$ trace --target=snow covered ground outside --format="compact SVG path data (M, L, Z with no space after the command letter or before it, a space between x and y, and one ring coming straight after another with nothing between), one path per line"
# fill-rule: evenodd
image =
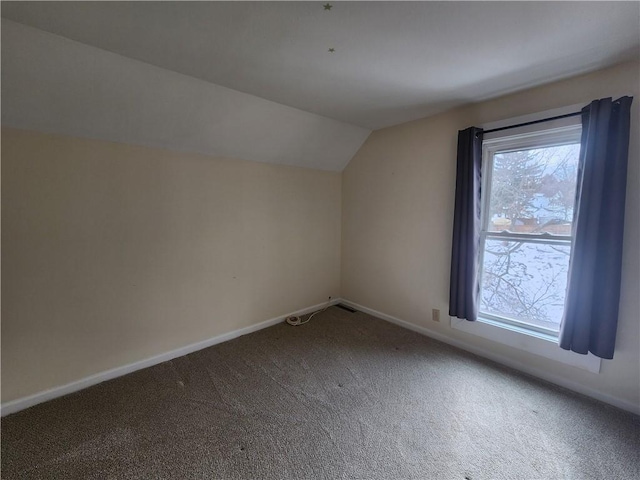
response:
M495 239L487 239L484 253L481 303L480 307L481 311L511 318L558 331L563 312L570 252L571 247L567 245L553 245L528 242L518 242Z

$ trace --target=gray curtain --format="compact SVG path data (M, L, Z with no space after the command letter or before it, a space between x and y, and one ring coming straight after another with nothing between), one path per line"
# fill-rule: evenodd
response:
M478 258L481 211L480 195L481 191L481 175L483 130L475 127L459 131L458 138L457 170L451 266L450 287L449 316L475 321L478 313L478 304L479 282L478 275L479 267Z
M617 328L621 272L626 183L630 126L630 108L633 97L622 97L614 102L611 98L594 101L582 110L582 132L574 226L575 237L569 271L569 278L564 316L561 324L560 343L561 348L583 354L590 352L599 357L609 359L613 358Z

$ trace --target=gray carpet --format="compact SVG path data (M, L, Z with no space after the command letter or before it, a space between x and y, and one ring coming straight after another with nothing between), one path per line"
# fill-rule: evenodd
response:
M359 312L352 314L334 306L301 328L281 324L2 418L2 477L6 479L48 478L181 479L338 479L342 478L409 479L636 479L640 477L640 418L526 376Z

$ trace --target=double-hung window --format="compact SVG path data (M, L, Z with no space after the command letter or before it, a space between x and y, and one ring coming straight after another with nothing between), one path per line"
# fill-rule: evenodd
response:
M555 128L538 127L535 131L513 134L507 130L485 136L483 143L482 227L480 238L480 282L479 321L547 339L557 339L564 307L568 270L572 246L572 224L574 213L581 129L578 118L574 124Z

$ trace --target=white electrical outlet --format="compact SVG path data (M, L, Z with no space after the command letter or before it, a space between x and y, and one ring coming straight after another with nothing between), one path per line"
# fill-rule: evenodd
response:
M432 309L432 320L436 322L440 322L440 310L438 309Z

